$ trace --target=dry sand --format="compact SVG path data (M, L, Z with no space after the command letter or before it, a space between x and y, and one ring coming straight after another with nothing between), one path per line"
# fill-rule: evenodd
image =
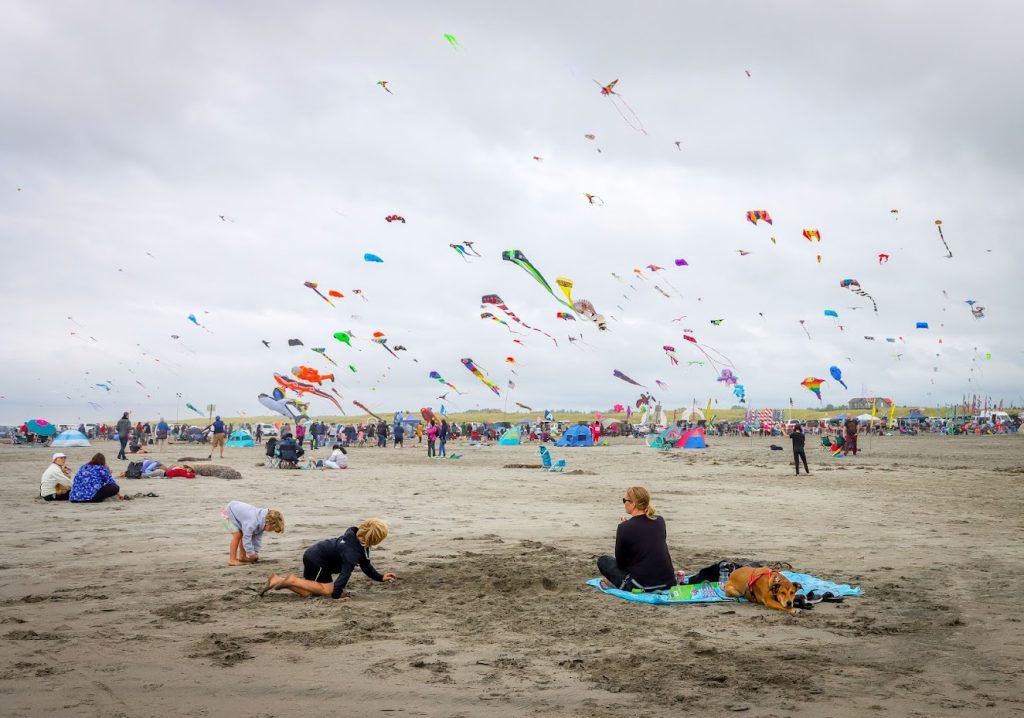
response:
M787 452L769 452L770 439L714 439L708 451L659 453L634 443L551 452L587 474L561 475L503 465L536 463L537 447L450 448L465 453L463 460L428 461L423 445L403 450L353 449L348 472L284 471L255 468L260 449L229 449L227 463L245 478L122 481L128 493L155 491L160 497L91 505L50 504L34 498L49 450L0 447L0 500L7 509L0 546L0 712L6 716L295 716L299 715L546 716L722 715L735 711L751 716L1024 715L1021 603L1024 437L877 437L860 457L833 460L809 441L813 478L793 478ZM864 587L866 595L791 616L750 604L650 607L607 597L582 584L595 574L594 556L611 550L623 486L648 486L668 526L676 566L692 570L723 557L789 561L799 570ZM270 572L300 571L303 548L374 514L390 521L392 534L372 556L378 568L397 572L401 580L384 586L355 573L349 603L274 593L260 600L255 592ZM287 533L267 536L261 564L230 569L219 510L231 498L281 508ZM171 445L159 459L196 455L197 449ZM77 467L93 450L73 449L69 463ZM114 457L114 444L97 446Z

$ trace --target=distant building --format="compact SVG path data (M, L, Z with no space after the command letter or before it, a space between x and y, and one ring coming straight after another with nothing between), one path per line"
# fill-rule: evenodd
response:
M851 409L855 409L859 410L864 409L871 409L875 398L853 398L848 403L848 407Z

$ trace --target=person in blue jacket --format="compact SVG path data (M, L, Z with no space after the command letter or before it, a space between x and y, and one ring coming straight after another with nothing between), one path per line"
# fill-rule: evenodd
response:
M357 566L371 579L378 582L390 582L398 577L393 573L380 574L370 561L370 548L379 544L388 536L388 525L380 518L371 518L346 530L342 536L323 540L306 549L303 555L304 577L300 578L293 574L284 577L273 573L259 592L260 597L270 590L287 589L303 597L320 596L343 600L349 597L343 593L351 574Z
M73 503L94 502L101 502L114 495L120 500L124 498L106 463L105 456L101 453L97 453L88 463L80 467L73 478L72 486L69 496L69 501Z

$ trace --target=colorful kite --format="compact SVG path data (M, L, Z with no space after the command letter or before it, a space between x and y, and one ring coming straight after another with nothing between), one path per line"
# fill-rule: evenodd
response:
M262 393L258 395L258 401L264 406L274 412L280 414L293 421L302 421L308 419L304 411L304 405L292 399L285 399L283 394L280 389L274 389L273 396ZM298 410L298 412L292 411L293 408Z
M429 373L429 377L449 387L458 393L461 394L455 385L447 381L436 371L432 371Z
M556 313L556 318L567 321L576 321L575 315L565 312L560 311Z
M96 387L102 388L109 392L111 391L111 387L107 384L103 383L97 383L93 385Z
M500 390L497 385L487 379L481 369L476 366L471 358L462 358L461 361L465 367L495 394L500 396Z
M929 329L929 325L928 322L916 322L916 327L914 328L921 329Z
M821 400L821 392L820 388L824 380L813 377L806 377L800 384L812 392L818 397L819 401Z
M888 262L890 258L890 255L885 253L880 253L878 256L878 260L880 265Z
M845 383L842 379L842 372L838 366L830 366L830 373L833 378L842 385L844 389L849 389Z
M716 372L721 373L722 369L721 364L735 369L735 365L729 358L713 347L698 342L692 334L683 333L684 340L692 344L704 355Z
M668 391L669 390L669 386L664 382L658 379L656 379L655 384L664 391Z
M876 313L879 311L876 303L872 296L866 292L862 290L860 283L855 279L844 279L839 283L842 288L848 289L859 296L861 296L870 300Z
M294 376L301 380L315 383L319 385L324 381L329 380L333 382L335 378L334 374L320 374L318 370L304 365L293 366L291 372Z
M637 382L619 370L613 370L613 376L630 384L646 388L645 386Z
M575 312L575 308L568 302L564 301L555 294L551 286L539 271L526 257L520 250L512 250L502 251L502 260L510 262L524 270L546 289L556 300L570 310Z
M381 80L376 83L377 84L390 94L393 94L389 88L388 87L389 82L386 80Z
M602 206L605 204L602 198L598 196L588 193L584 193L585 197L591 205L595 205L595 199L599 203L595 206Z
M311 350L319 354L333 365L337 365L337 363L330 357L326 354L326 347L311 347Z
M347 332L341 331L334 333L333 337L337 340L351 347L352 346L351 342L352 338L351 334Z
M809 241L813 241L815 240L819 242L821 241L820 233L818 229L803 229L803 236Z
M332 306L335 306L328 297L321 293L318 289L318 283L310 281L305 281L304 286L311 289L326 302Z
M615 92L614 88L619 80L616 79L606 85L603 85L595 80L595 82L600 88L601 94L609 98L622 118L631 128L644 134L647 134L642 122L630 106L625 101L619 93ZM619 105L619 103L627 110L632 118L632 122Z
M527 329L540 333L553 340L557 344L555 338L546 332L536 327L529 325L519 318L517 314L506 305L499 295L489 294L481 297L481 304L494 306L515 322Z
M459 244L449 244L449 247L455 251L462 257L464 261L468 263L467 253L466 249L463 245Z
M948 254L946 258L952 258L953 255L944 237L942 229L942 220L935 220L935 224L937 228L940 238Z
M449 44L449 45L455 49L462 49L461 45L455 36L451 34L445 33L444 38Z
M682 292L670 282L666 275L661 275L663 281L681 297ZM649 270L653 272L665 271L664 268L651 264L652 265L647 265ZM687 266L686 260L680 259L675 260L677 266ZM654 286L657 290L667 297L668 295L658 287Z
M675 266L679 267L684 266L689 266L687 260L686 260L682 258L678 258L674 260Z
M763 221L772 226L773 221L767 210L751 210L746 213L746 219L756 226L758 221Z
M186 407L201 416L203 416L202 412L197 409L194 405L190 403L186 403Z
M375 418L379 421L382 420L381 417L372 412L371 410L359 401L353 401L352 404L361 409L369 415Z
M508 331L515 334L510 325L502 319L496 316L489 312L483 312L479 315L481 319L490 319L500 324L505 326Z
M371 253L365 253L363 258L365 262L379 263L383 263L383 259L376 255Z
M395 357L397 359L399 359L398 355L391 348L387 346L387 341L386 336L381 332L377 331L372 334L372 341L379 344L388 351L388 353Z
M721 319L714 319L710 320L711 325L719 326L724 322L724 318L719 318Z
M329 394L322 391L312 384L296 380L291 380L280 374L274 373L274 379L283 390L290 390L300 395L309 393L331 401L340 411L342 408L335 398Z
M388 223L397 222L395 221L405 224L406 222L405 218L396 214L386 215L385 219Z
M673 366L679 365L679 360L676 354L676 350L674 346L664 345L663 350Z

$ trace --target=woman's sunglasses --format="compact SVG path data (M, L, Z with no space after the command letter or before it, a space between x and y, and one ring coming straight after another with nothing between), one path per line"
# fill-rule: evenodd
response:
M628 498L622 498L622 503L625 504L628 502L630 502L632 501Z

